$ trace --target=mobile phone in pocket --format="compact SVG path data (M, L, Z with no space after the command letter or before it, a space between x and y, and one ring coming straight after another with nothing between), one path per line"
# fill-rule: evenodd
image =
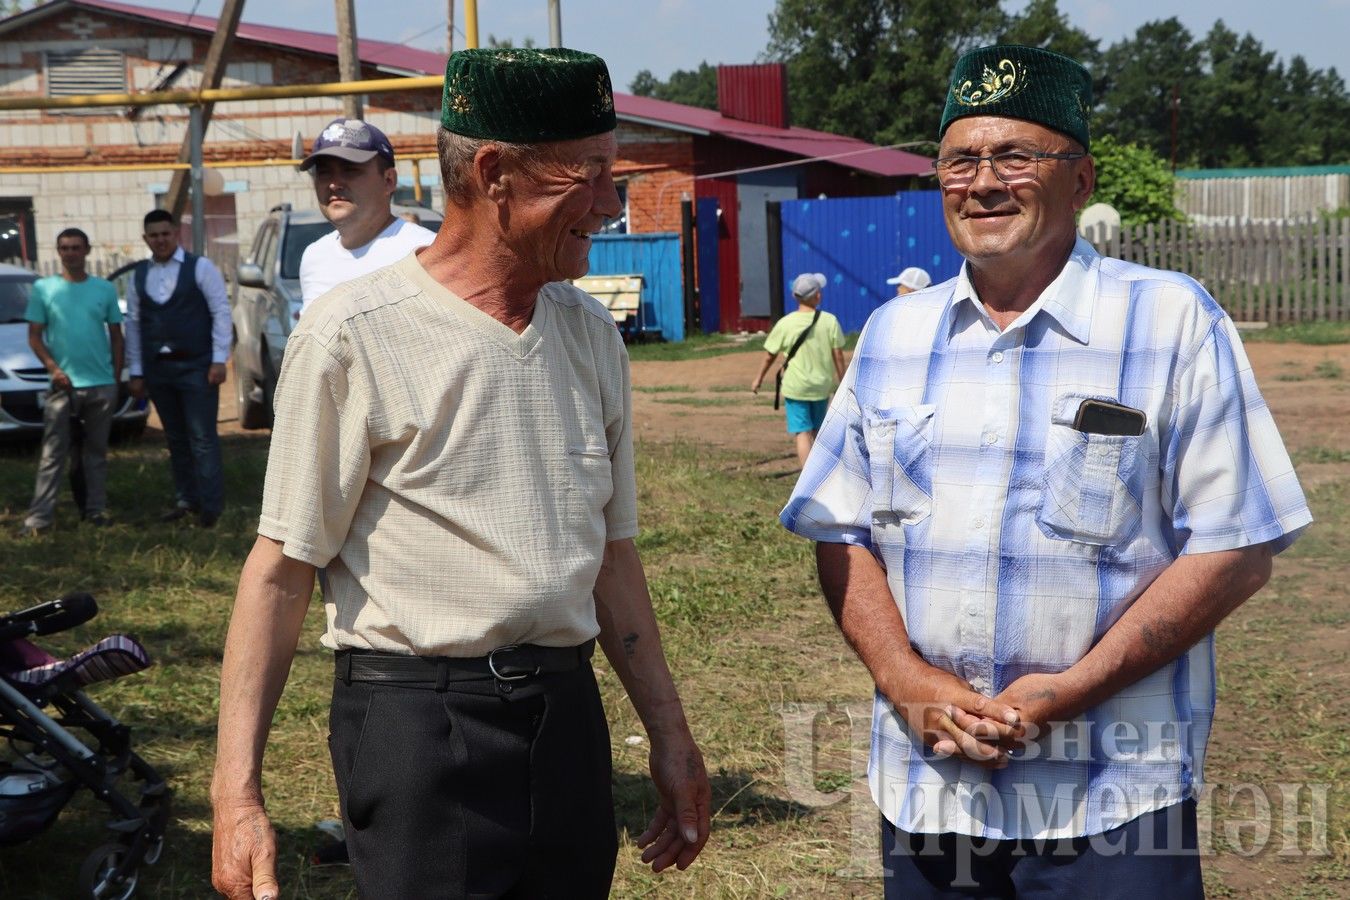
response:
M1080 404L1074 420L1073 427L1082 433L1118 436L1135 436L1142 435L1146 426L1146 416L1143 411L1119 404L1097 399L1086 399Z

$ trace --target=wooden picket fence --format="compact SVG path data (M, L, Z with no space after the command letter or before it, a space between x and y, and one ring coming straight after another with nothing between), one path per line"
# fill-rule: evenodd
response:
M1237 322L1283 323L1350 320L1350 219L1342 217L1277 223L1247 222L1202 225L1172 222L1123 227L1111 235L1100 225L1087 238L1104 254L1153 267L1184 272L1201 282Z

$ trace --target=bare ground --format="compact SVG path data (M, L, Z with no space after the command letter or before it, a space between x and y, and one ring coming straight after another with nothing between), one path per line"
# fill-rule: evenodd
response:
M1206 882L1211 896L1350 897L1346 880L1347 835L1335 827L1337 806L1346 802L1345 785L1333 783L1329 801L1333 820L1327 856L1279 855L1276 841L1264 852L1245 856L1224 840L1231 823L1244 819L1233 785L1317 780L1318 773L1307 773L1288 747L1252 728L1252 713L1236 690L1220 700L1211 742L1207 777L1214 785L1214 855L1205 860ZM640 362L633 365L635 427L639 438L751 451L761 475L783 477L785 494L797 467L780 412L773 412L770 393L752 397L747 388L762 358L746 352L687 362ZM1245 348L1307 492L1346 479L1344 453L1350 446L1350 345L1320 346L1250 342ZM1350 596L1344 588L1345 559L1315 567L1277 558L1274 579L1263 595L1283 590L1302 607L1321 611L1299 641L1283 642L1274 658L1281 670L1297 672L1327 697L1343 697L1350 686L1350 632L1344 624L1350 611ZM761 637L766 643L781 644L784 653L828 659L847 651L831 627L816 618ZM844 664L828 688L802 686L805 697L855 702L867 696L868 680L860 666ZM1260 594L1223 626L1239 635L1248 629L1259 630L1264 611ZM830 879L818 885L832 896L869 895L875 883ZM1247 671L1224 669L1225 631L1220 631L1220 667L1232 679L1241 679ZM822 812L847 833L843 803L837 811ZM1311 711L1291 705L1288 716L1309 716ZM1331 723L1308 723L1310 727L1335 728ZM1252 829L1236 830L1240 842Z

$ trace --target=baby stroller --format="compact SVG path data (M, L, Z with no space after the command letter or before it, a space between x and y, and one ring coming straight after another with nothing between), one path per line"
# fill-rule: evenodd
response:
M143 670L150 665L149 656L137 641L124 635L112 635L70 658L58 660L25 639L29 636L51 634L86 622L98 612L93 596L76 593L11 614L0 614L0 737L8 747L0 747L0 846L23 842L44 832L80 787L87 788L111 810L111 841L95 849L83 863L79 878L82 896L99 900L126 900L135 892L140 864L154 864L161 856L171 793L160 775L131 749L130 729L94 704L81 690L85 686ZM134 793L117 784L128 773L140 786Z

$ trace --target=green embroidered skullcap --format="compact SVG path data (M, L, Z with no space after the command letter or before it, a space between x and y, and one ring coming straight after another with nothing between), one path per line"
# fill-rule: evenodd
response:
M1075 60L1047 50L1019 45L995 45L969 51L959 59L953 72L939 131L940 140L953 120L969 116L993 116L1023 119L1038 123L1071 137L1089 149L1089 118L1092 107L1092 81L1085 68Z
M611 80L604 60L592 54L563 48L538 49L470 49L454 52L448 59L443 91L442 125L450 132L473 138L519 143L531 143L576 139L615 130L617 124Z

